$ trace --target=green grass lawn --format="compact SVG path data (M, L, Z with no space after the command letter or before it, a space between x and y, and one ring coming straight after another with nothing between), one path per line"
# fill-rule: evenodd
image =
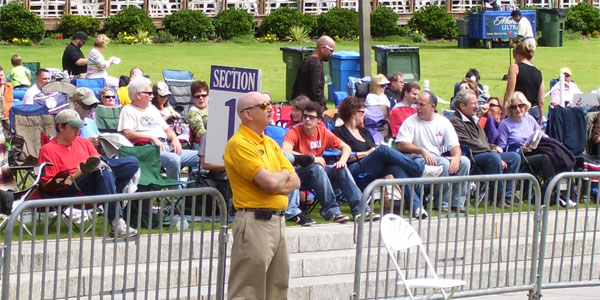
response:
M111 43L104 52L105 57L116 56L122 58L122 64L109 68L109 74L116 77L125 74L135 65L144 69L154 82L162 79L161 70L166 69L184 69L192 72L197 80L209 81L210 65L222 65L261 69L263 78L262 85L263 90L270 91L277 102L285 97L285 76L286 66L282 59L281 46L314 46L314 43L297 44L291 43L259 43L253 40L248 40L240 43L229 42L215 43L211 42L158 45L128 45ZM465 49L457 47L457 43L444 41L416 44L405 38L392 39L388 38L384 41L373 41L371 45L393 45L403 44L420 47L421 77L421 85L425 79L429 80L431 89L444 99L451 99L454 83L460 81L470 67L476 67L481 75L481 82L489 86L491 95L503 97L506 81L500 80L509 67L508 48L488 49ZM575 80L582 91L587 92L600 88L600 39L590 40L566 40L563 47L538 47L534 63L543 73L547 89L551 78L556 78L561 67L568 66L572 70ZM16 53L22 56L24 61L39 61L43 67L61 68L61 59L64 48L69 41L45 39L39 46L0 46L0 64L7 72L11 69L10 56ZM336 51L349 50L358 51L358 42L338 41ZM86 56L92 46L92 38L82 50ZM372 71L374 75L377 70L372 54Z

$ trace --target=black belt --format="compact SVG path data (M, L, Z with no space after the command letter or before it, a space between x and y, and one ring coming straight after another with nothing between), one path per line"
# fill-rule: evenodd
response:
M240 211L251 212L259 211L263 211L269 213L270 213L273 215L279 216L283 216L285 215L285 211L273 210L257 208L243 208L245 209L240 209Z

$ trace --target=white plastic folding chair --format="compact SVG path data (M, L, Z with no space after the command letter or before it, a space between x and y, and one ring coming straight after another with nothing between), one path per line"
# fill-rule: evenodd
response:
M445 300L448 299L454 294L454 288L462 286L466 284L464 280L447 279L439 278L436 273L424 248L420 236L408 222L397 215L391 214L387 214L382 219L380 223L380 233L385 246L400 278L397 284L403 284L410 299L414 299L411 289L416 288L429 288L434 289L434 294L429 295L427 299L435 294L435 290L440 290ZM405 250L416 246L419 250L421 257L425 260L427 268L427 273L428 277L409 279L405 278L405 271L400 268L397 259L397 252ZM452 289L451 293L448 295L444 289Z

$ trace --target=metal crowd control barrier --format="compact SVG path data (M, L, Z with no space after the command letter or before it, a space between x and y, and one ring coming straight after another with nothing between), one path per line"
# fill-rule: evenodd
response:
M33 200L20 204L11 215L6 227L1 269L2 279L2 300L15 299L100 298L167 299L171 298L224 299L226 249L228 240L227 207L222 195L214 187L114 195ZM99 216L108 202L127 202L123 214L129 223L135 220L136 228L140 232L136 237L122 238L110 238L110 225L104 209L104 217ZM26 213L33 211L31 241L23 241L23 227L14 228L18 217L24 221ZM77 226L72 216L65 213L78 208L88 209L91 213L90 220ZM142 228L142 224L154 225L153 229ZM132 210L133 203L142 209ZM91 226L87 234L84 226Z
M455 293L453 297L462 297L520 291L530 291L530 300L534 295L538 263L538 248L540 236L541 214L541 192L537 179L528 174L474 176L381 180L374 181L364 190L360 211L368 204L373 208L374 199L399 199L401 188L405 197L398 201L392 201L392 211L408 218L423 240L424 245L437 273L440 277L466 280L467 285ZM397 298L406 296L403 285L397 285L397 274L379 237L378 223L358 218L354 289L351 299L372 299ZM465 214L459 210L443 210L441 204L430 200L442 198L442 189L466 193ZM409 279L425 275L425 266L418 264L418 252L407 252L397 259ZM413 219L414 204L405 205L406 198L413 199L415 192L421 204L430 201L427 207L428 219ZM509 189L499 188L498 182L509 185ZM424 290L417 290L416 295L424 295ZM467 190L459 183L467 183Z
M542 296L542 289L590 286L600 286L600 196L598 190L598 180L600 172L573 172L559 174L552 179L548 185L544 197L544 205L541 236L540 257L538 269L540 273L537 288L537 294ZM550 206L561 199L570 199L578 203L578 207L567 207L563 209L556 209L557 206Z

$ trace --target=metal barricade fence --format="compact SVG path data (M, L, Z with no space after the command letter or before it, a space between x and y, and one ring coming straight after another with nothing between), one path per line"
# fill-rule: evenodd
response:
M600 172L572 172L557 174L547 186L544 201L543 212L543 217L540 246L539 275L537 293L541 296L542 289L549 288L558 288L582 286L600 286L600 196L598 192L598 180ZM575 207L568 207L557 209L556 202L571 200L579 204Z
M48 199L27 201L18 206L8 220L5 231L1 270L2 300L15 299L100 298L155 299L223 299L224 295L226 253L228 237L228 222L227 206L221 194L215 188L196 188L190 189L97 196ZM109 233L111 226L105 208L109 202L127 203L122 214L140 232L136 237L112 238ZM90 213L89 220L77 224L72 213L77 209L83 209ZM24 241L23 226L31 226L32 236L30 241ZM32 224L24 224L29 215ZM15 229L16 221L23 222Z
M530 174L508 174L504 175L493 175L429 178L417 178L386 180L376 180L365 189L359 211L369 204L374 209L374 199L392 199L392 212L408 218L421 237L434 268L440 277L466 280L467 284L455 293L453 297L462 297L520 291L534 291L536 282L539 233L541 222L541 191L537 180ZM379 235L378 224L360 217L357 221L356 253L354 289L351 300L395 298L406 296L403 285L397 285L397 273L387 254ZM418 253L409 251L399 257L400 267L404 268L407 278L421 277L426 274L424 265L419 263ZM440 201L445 190L466 194L464 205L466 212L456 209L444 210ZM426 220L413 218L416 204L412 204L417 195L419 205L428 202L426 211L429 216ZM418 290L414 295L424 295L424 290ZM382 203L380 213L384 213Z

